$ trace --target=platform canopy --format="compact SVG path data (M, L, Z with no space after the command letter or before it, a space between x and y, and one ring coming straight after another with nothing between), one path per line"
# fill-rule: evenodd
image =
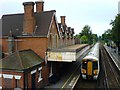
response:
M48 51L47 52L47 60L50 61L64 62L71 62L76 61L78 52L80 52L83 48L87 46L87 44L76 44L78 45L73 45L69 46L59 49L52 49Z

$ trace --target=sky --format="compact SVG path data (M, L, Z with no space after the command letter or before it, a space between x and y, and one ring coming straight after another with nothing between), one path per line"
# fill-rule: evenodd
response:
M56 10L56 14L57 20L60 24L60 21L61 23L60 16L66 16L66 22L67 26L74 28L75 32L75 34L79 34L85 25L89 25L90 26L93 33L95 34L102 35L107 29L111 29L111 25L109 25L112 19L113 21L118 13L118 1L120 0L43 0L44 2L44 11L55 10ZM5 14L10 14L23 13L24 11L24 9L22 3L24 2L31 1L35 2L40 0L0 0L0 18Z

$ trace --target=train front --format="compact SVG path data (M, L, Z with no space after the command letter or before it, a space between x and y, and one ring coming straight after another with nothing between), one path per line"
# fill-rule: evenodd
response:
M90 79L97 80L99 73L99 63L97 58L89 56L88 56L82 60L81 70L82 78L85 79Z

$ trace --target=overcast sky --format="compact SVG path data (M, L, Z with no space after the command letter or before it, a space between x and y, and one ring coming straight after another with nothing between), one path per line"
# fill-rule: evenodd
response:
M99 35L103 34L105 30L110 29L111 27L109 24L112 19L113 21L118 12L118 1L120 0L44 0L44 9L45 11L52 10L56 10L57 21L60 22L60 16L66 16L66 22L67 26L73 27L75 30L75 34L76 34L80 33L82 29L85 25L89 25L91 28L92 32ZM0 0L0 19L3 14L10 14L19 13L23 13L24 11L22 3L28 1L40 1L38 0Z

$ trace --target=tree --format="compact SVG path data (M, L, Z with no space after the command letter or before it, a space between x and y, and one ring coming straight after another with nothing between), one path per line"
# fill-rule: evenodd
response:
M88 43L88 39L87 36L83 35L81 38L81 41L83 44Z
M107 29L102 35L102 40L103 40L105 44L106 42L109 46L111 43L111 41L113 41L113 38L112 29Z
M92 30L91 30L89 25L85 25L83 28L81 34L80 32L80 37L85 36L89 39L88 40L86 43L91 44L93 43L92 38Z
M94 43L97 42L98 39L97 34L92 34L92 31L89 25L85 25L80 33L75 36L75 37L80 39L82 43L91 44L93 44L93 41Z
M110 24L111 26L112 24L112 39L117 45L117 47L120 42L120 35L119 37L120 31L120 14L118 14L115 18L115 20L112 20Z
M98 37L97 34L92 34L93 42L94 43L96 43L98 41Z

